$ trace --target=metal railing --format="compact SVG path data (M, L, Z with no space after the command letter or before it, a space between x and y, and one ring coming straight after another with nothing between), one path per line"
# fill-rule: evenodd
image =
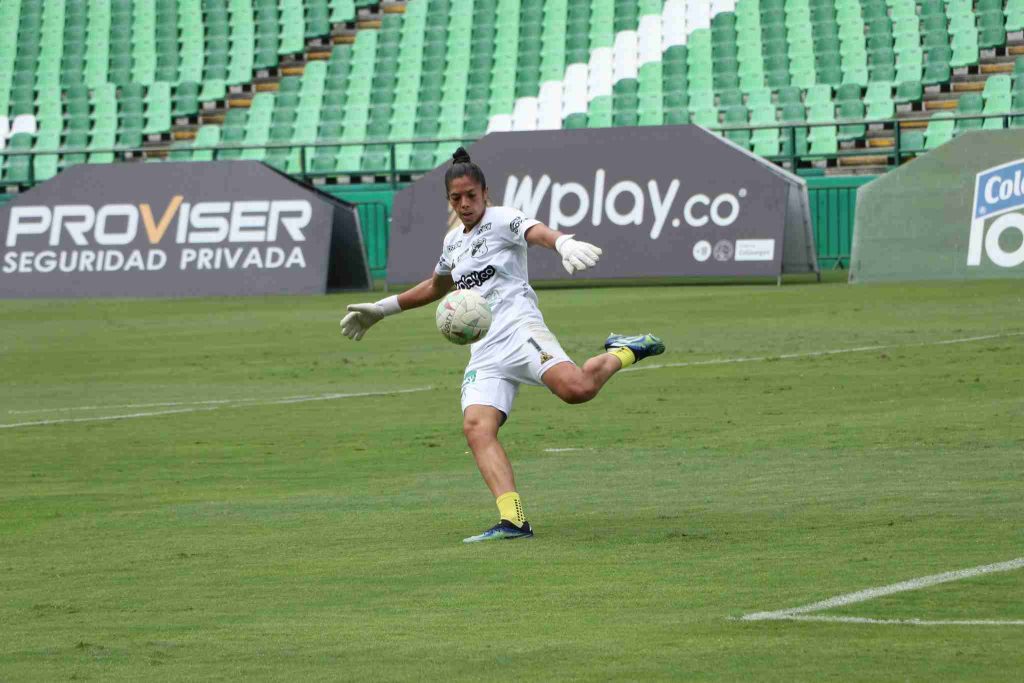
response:
M168 157L173 152L188 152L237 150L242 151L256 149L267 151L276 149L299 150L299 171L292 174L305 178L347 175L374 176L388 177L388 184L397 189L399 174L422 173L431 170L436 166L420 169L397 168L396 147L403 145L453 143L472 143L480 138L474 137L450 138L370 139L361 141L319 140L312 142L271 142L260 144L230 143L207 145L170 144L153 146L118 146L98 148L66 147L38 150L17 150L6 148L0 151L0 162L3 157L73 155L84 156L113 154L117 161L128 161L128 155L155 154L168 161L177 161ZM389 167L378 169L360 169L316 172L308 165L314 149L330 147L350 147L389 146ZM35 184L34 164L29 163L29 185ZM0 180L0 187L5 184L6 180ZM190 158L181 162L193 162Z
M753 125L719 126L707 129L727 137L727 132L766 130L788 130L791 154L770 155L766 157L774 161L789 161L795 169L797 161L858 156L893 156L897 166L907 157L930 151L928 147L907 149L902 144L902 128L926 129L928 122L936 118L934 114L928 117L876 119L840 119L824 122L793 122ZM866 128L880 125L884 131L891 129L894 135L892 147L870 147L841 150L834 153L796 153L796 130L825 127L839 128L851 126ZM959 121L1001 119L1003 128L1011 128L1011 119L1020 119L1019 127L1024 128L1024 110L995 114L955 114L947 110L938 110L942 113L949 112L949 116L940 116L937 120L953 122L954 128ZM852 139L869 139L865 136L858 136Z
M423 173L435 168L398 168L396 150L399 145L454 143L473 143L478 137L463 137L428 138L345 140L317 140L313 142L270 142L262 144L226 143L211 145L170 144L157 146L118 146L103 148L62 147L46 150L17 150L6 148L0 151L0 162L5 157L30 156L77 155L87 157L98 154L113 154L115 159L125 161L129 155L152 154L167 156L174 152L194 152L262 149L266 151L281 149L299 149L299 169L292 174L304 178L339 176L370 176L385 177L390 186L397 189L400 175ZM903 143L903 128L920 128L933 117L878 119L839 119L823 122L799 121L712 127L707 129L726 137L730 132L777 130L788 138L788 153L766 156L774 162L788 162L794 170L801 160L815 160L856 156L892 156L897 166L906 158L929 150L925 148L906 149ZM893 146L851 149L830 153L798 152L798 132L825 127L840 128L849 126L866 127L878 126L893 132ZM318 148L366 146L388 147L389 162L386 168L316 171L310 167L310 161ZM1010 128L1012 119L1018 119L1024 128L1024 109L998 114L954 114L940 117L944 121L959 122L969 120L1001 119L1004 128ZM7 184L35 184L35 164L29 163L27 183L10 183L0 179L0 186Z

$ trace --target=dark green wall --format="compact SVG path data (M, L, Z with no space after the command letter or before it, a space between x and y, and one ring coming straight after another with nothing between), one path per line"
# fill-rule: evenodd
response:
M843 177L827 177L807 178L812 225L814 230L819 266L823 269L849 266L856 204L857 188L875 179L876 176L845 176Z

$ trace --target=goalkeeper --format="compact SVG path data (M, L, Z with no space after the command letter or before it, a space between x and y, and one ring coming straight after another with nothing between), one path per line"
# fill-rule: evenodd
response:
M439 260L431 277L403 293L372 303L350 305L341 323L342 333L357 342L381 318L439 300L454 288L477 290L489 303L494 318L486 337L471 346L471 355L462 384L463 431L481 474L496 499L500 522L481 534L463 540L467 542L528 537L534 533L525 516L509 459L497 437L521 385L544 385L563 401L573 404L590 401L616 372L644 358L665 351L661 340L650 334L635 336L609 335L604 344L606 352L589 359L580 367L575 365L546 326L538 306L538 297L528 282L527 245L538 245L556 250L569 274L597 265L602 249L550 228L512 208L489 206L485 176L463 148L457 149L445 176L446 196L463 227L447 232Z

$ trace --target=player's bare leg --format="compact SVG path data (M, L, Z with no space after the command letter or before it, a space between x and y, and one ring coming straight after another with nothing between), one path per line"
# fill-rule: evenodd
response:
M495 407L483 405L469 405L464 413L463 432L476 460L477 465L486 483L496 498L515 489L515 482L512 467L505 451L496 437L505 415Z
M582 403L593 399L609 379L618 371L650 355L657 355L664 352L664 344L655 336L648 334L634 337L627 337L620 335L611 335L605 342L606 352L587 360L581 369L569 362L559 363L551 368L543 375L542 380L551 391L565 402L572 404Z
M569 362L558 363L544 373L542 380L549 389L566 403L575 404L586 402L594 398L609 379L622 368L622 362L610 354L604 353L587 360L581 368Z
M522 538L532 536L533 532L524 515L521 499L515 489L514 475L507 454L497 438L498 431L504 419L504 414L494 407L483 405L469 405L464 412L463 430L482 476L496 499L500 517L499 523L482 534L464 539L464 542Z

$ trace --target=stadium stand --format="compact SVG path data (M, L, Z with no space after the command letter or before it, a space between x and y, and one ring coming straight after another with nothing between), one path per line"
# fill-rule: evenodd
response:
M7 150L70 150L60 154L5 155L1 184L8 186L43 180L72 164L133 160L259 159L295 174L380 176L392 169L423 172L446 159L457 142L436 142L443 138L474 139L490 131L696 123L721 131L731 142L806 172L873 172L933 148L965 130L1024 125L1024 68L1024 0L466 0L44 0L5 0L0 6L0 22L18 28L16 40L0 43L0 118L36 122L7 138Z

